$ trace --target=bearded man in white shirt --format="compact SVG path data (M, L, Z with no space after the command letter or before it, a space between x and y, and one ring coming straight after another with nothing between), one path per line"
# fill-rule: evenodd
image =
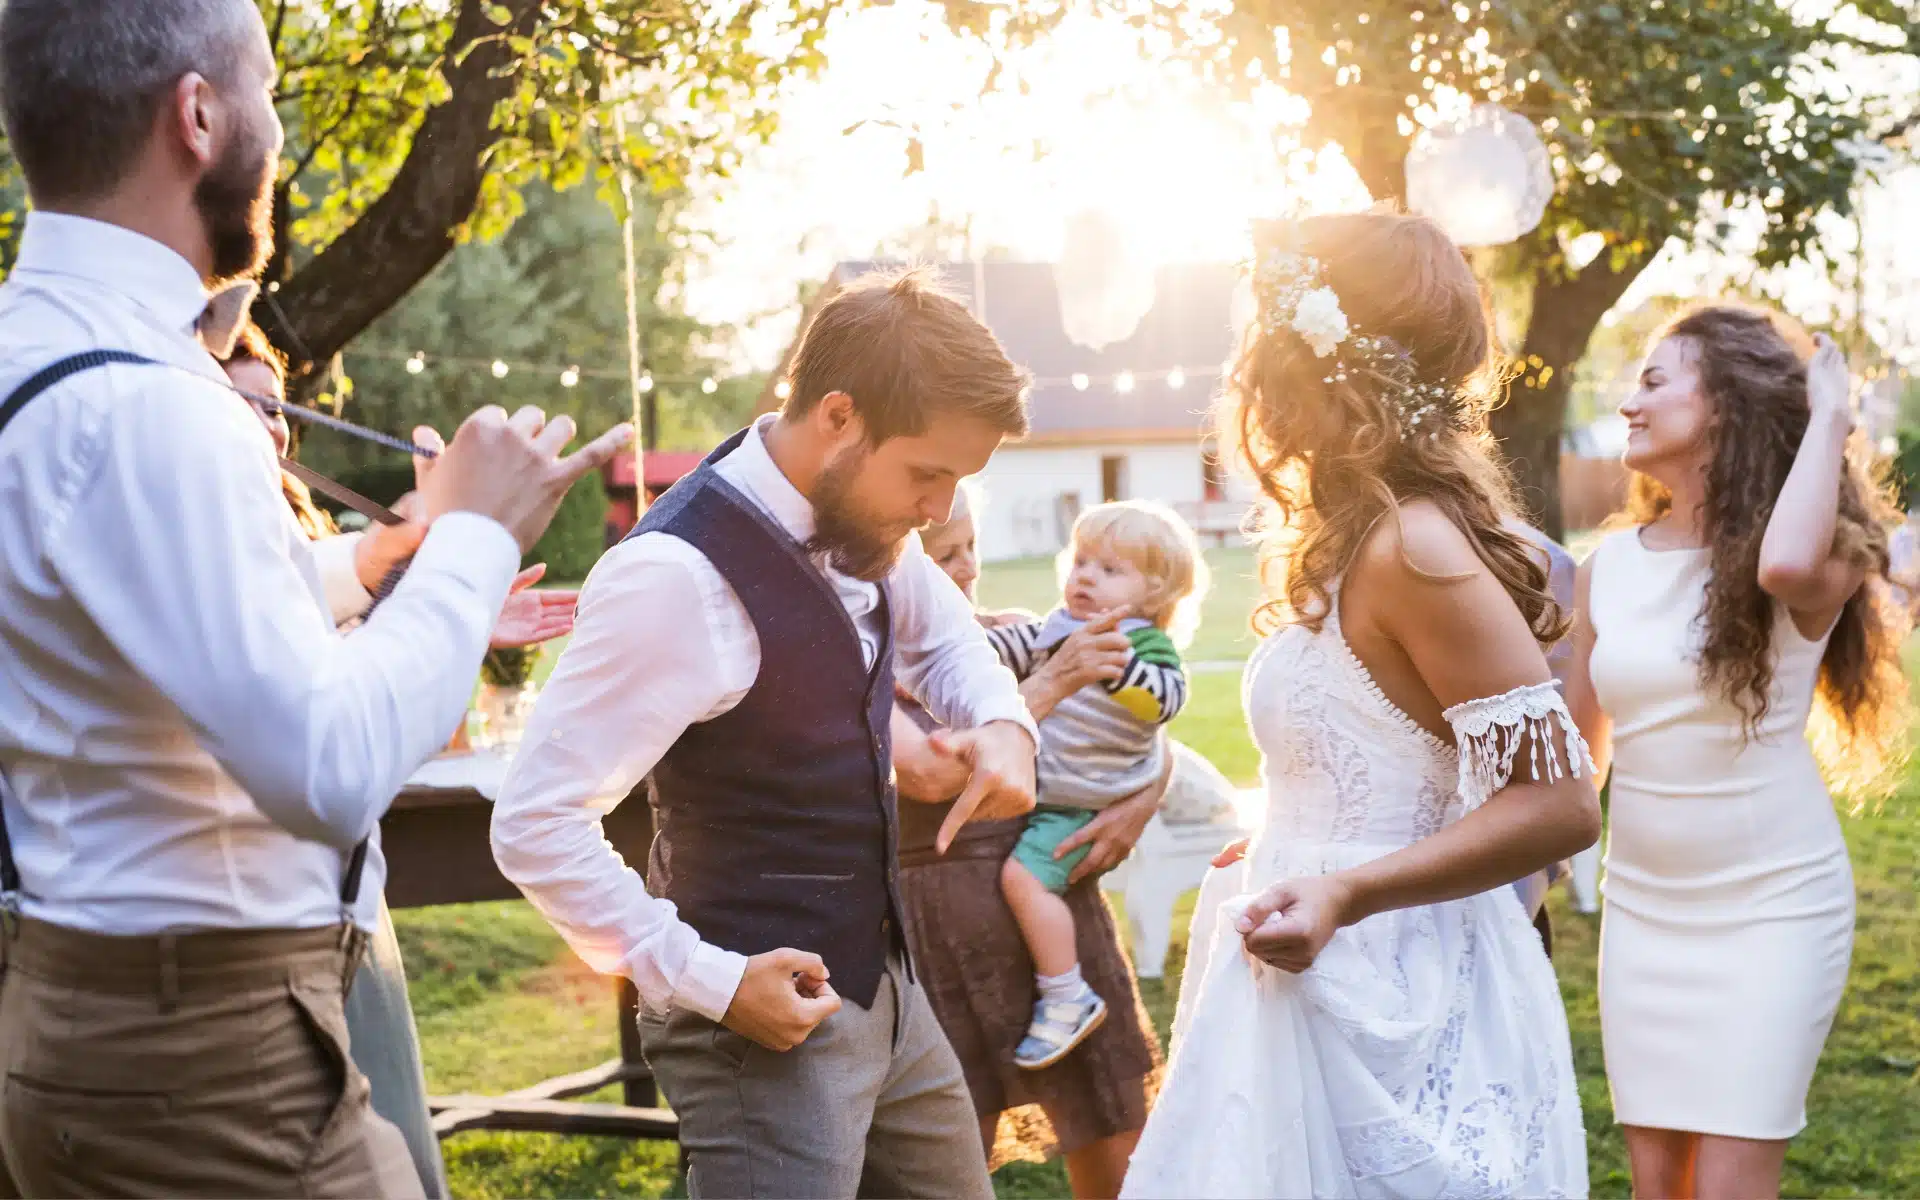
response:
M950 730L939 744L972 772L939 840L942 850L965 820L1015 815L1033 806L1035 729L1012 676L999 662L960 591L921 549L915 529L948 517L960 479L980 470L1004 437L1026 432L1026 380L984 326L922 273L861 281L823 304L792 360L786 408L734 436L656 504L629 538L601 559L582 591L575 635L547 686L493 811L497 863L594 968L632 977L642 998L641 1044L676 1114L693 1196L991 1197L977 1125L959 1065L911 969L896 882L897 839L889 734L896 678ZM600 832L603 814L650 774L658 832L645 879L622 861Z
M537 539L568 486L631 437L624 427L563 461L571 423L488 409L467 421L422 483L426 536L405 579L352 637L335 637L319 569L283 501L271 443L199 339L211 283L256 272L268 247L271 184L281 142L267 34L252 0L7 0L0 8L0 117L33 201L13 274L0 289L0 784L0 951L0 1156L11 1174L0 1190L34 1195L420 1196L422 1187L395 1129L369 1112L366 1083L346 1054L342 993L376 913L384 876L376 823L404 780L446 741L465 711L476 669L524 548ZM139 357L102 366L100 350Z

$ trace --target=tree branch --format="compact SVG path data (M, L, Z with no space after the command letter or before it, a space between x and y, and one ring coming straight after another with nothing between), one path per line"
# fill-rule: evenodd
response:
M271 306L261 314L274 345L290 355L296 376L309 376L399 300L452 251L457 230L473 213L487 172L486 154L495 137L492 126L495 109L518 87L518 61L509 49L507 36L533 36L538 28L541 0L503 0L512 19L504 30L487 18L484 0L461 0L446 61L447 100L427 111L413 137L409 151L385 193L328 247L281 284L277 298L292 328L283 327Z
M1652 233L1644 240L1647 250L1630 255L1616 267L1610 246L1572 276L1552 276L1544 266L1536 268L1534 300L1522 354L1536 356L1557 370L1569 368L1581 358L1594 328L1650 263L1668 238L1665 231Z
M277 6L270 37L271 54L275 62L279 61L284 29L291 0L280 0Z
M362 95L362 90L356 87L348 96L340 116L328 125L320 134L313 138L304 155L288 174L284 186L290 187L312 164L320 151L331 138L352 116Z
M1521 353L1526 365L1521 376L1508 384L1505 402L1492 413L1491 426L1512 471L1518 498L1536 525L1556 539L1563 536L1558 469L1567 407L1574 372L1599 322L1652 261L1667 238L1661 234L1649 236L1645 248L1617 264L1608 250L1570 276L1553 273L1547 263L1534 267L1534 298Z

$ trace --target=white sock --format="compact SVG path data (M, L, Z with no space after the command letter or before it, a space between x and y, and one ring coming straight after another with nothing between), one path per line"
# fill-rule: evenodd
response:
M1080 965L1076 963L1069 971L1055 976L1036 975L1036 985L1041 995L1045 1000L1057 1002L1070 1002L1079 998L1087 986L1082 976Z

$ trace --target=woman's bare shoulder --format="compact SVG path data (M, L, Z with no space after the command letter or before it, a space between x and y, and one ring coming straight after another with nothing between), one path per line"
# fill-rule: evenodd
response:
M1404 502L1378 520L1364 541L1355 563L1355 571L1379 587L1429 587L1458 581L1486 570L1467 533L1443 510L1430 500L1417 499Z

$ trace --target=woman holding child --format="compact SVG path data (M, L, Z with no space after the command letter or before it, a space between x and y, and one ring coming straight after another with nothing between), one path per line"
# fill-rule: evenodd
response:
M965 779L952 776L927 739L931 720L905 701L894 720L895 760L900 792L901 887L916 963L939 1021L961 1061L991 1163L1063 1153L1075 1196L1115 1196L1159 1079L1159 1048L1136 991L1133 974L1096 879L1124 859L1157 809L1166 781L1166 764L1137 792L1104 808L1064 843L1068 885L1063 893L1079 972L1106 1004L1106 1018L1072 1052L1045 1069L1023 1070L1014 1059L1035 1012L1035 970L1019 924L1001 893L1003 867L1024 833L1024 819L962 825L943 856L936 847L939 830ZM1114 617L1071 632L1021 682L1029 706L1043 722L1065 698L1120 678L1133 645ZM978 574L973 503L963 487L948 523L923 532L925 549L971 599ZM1028 619L1025 613L981 615L989 627Z
M1259 308L1231 377L1227 438L1255 474L1278 520L1266 557L1284 567L1284 601L1270 602L1257 619L1272 632L1249 662L1244 688L1249 727L1262 753L1268 818L1236 867L1245 896L1196 914L1169 1076L1133 1159L1123 1194L1138 1196L1570 1196L1587 1194L1586 1148L1564 1013L1551 967L1512 883L1593 843L1600 823L1587 754L1542 654L1568 627L1531 543L1505 523L1513 508L1487 439L1489 335L1480 291L1462 255L1430 221L1375 212L1272 223L1258 231L1254 283Z

